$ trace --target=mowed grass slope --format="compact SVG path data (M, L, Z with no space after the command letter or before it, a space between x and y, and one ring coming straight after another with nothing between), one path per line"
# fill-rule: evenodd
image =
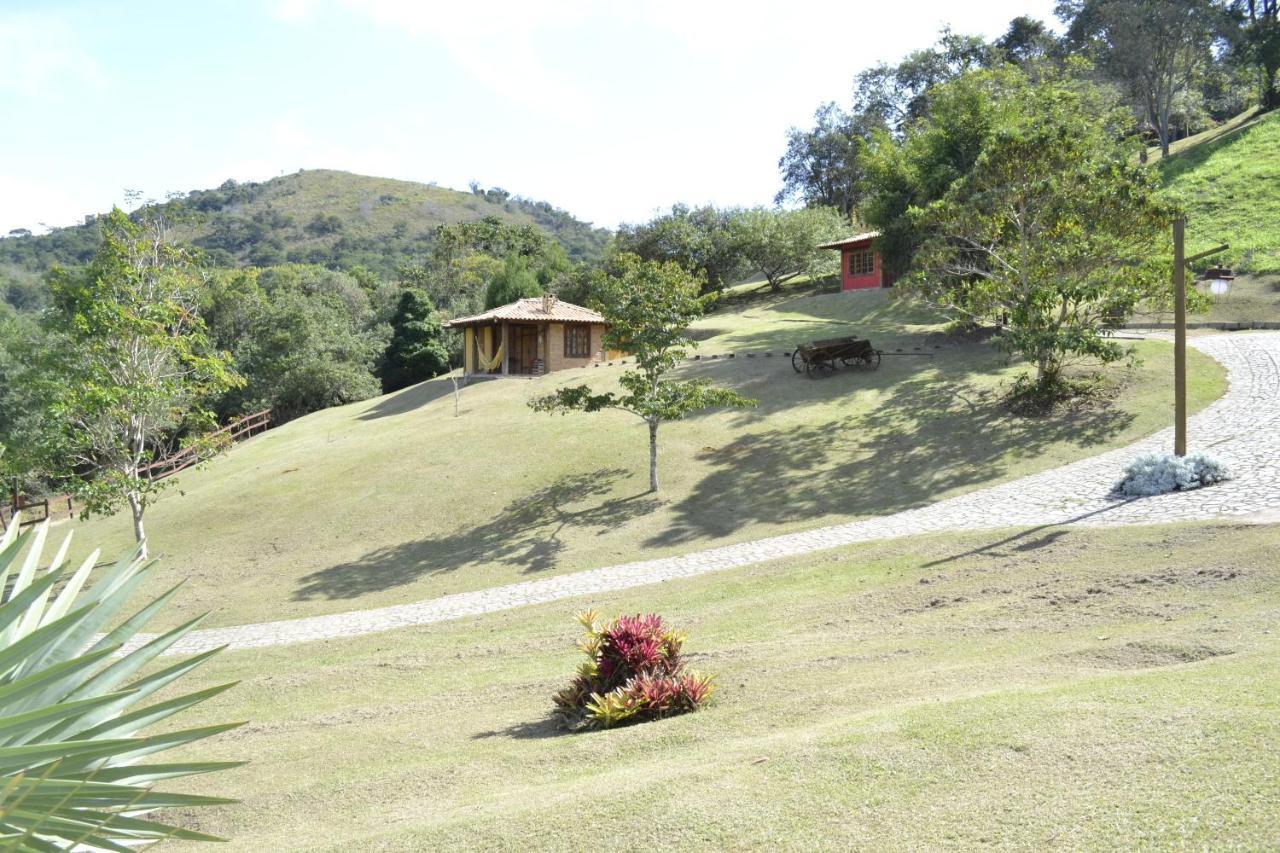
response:
M235 850L579 849L585 845L638 849L935 849L941 847L1041 849L1272 849L1280 837L1280 690L1280 527L1197 525L1122 529L1062 528L932 537L881 543L597 597L351 640L225 653L187 680L184 690L241 678L240 686L185 715L184 726L247 718L250 725L203 745L187 757L252 759L247 767L186 782L190 791L240 797L237 805L173 815L183 825L231 836ZM607 613L659 611L689 633L686 649L697 668L717 675L717 702L705 712L619 730L565 735L549 720L550 694L568 680L580 656L572 610L590 605Z
M1118 391L1107 404L1037 419L1014 418L999 402L1002 390L1019 372L985 344L945 340L931 317L890 303L887 292L766 300L708 316L697 325L703 356L734 352L736 358L690 362L684 374L714 378L760 400L759 408L709 413L661 428L661 493L647 494L647 435L641 421L622 412L552 416L529 411L527 401L563 382L613 383L622 366L473 384L463 390L457 418L449 380L438 379L377 400L317 413L254 438L197 472L188 473L148 511L147 527L154 552L165 558L156 588L184 579L187 586L165 616L171 624L211 610L210 624L238 624L384 605L657 556L901 510L1097 453L1168 426L1171 405L1169 344L1138 341L1143 363L1133 371L1116 370ZM854 332L867 335L889 352L879 370L843 369L823 380L796 374L782 352L795 342ZM79 549L103 543L108 554L131 546L131 525L120 516L79 525ZM1225 385L1221 367L1193 351L1190 362L1193 409L1219 396Z
M1267 115L1232 132L1187 147L1157 164L1172 196L1184 204L1188 215L1188 255L1225 243L1230 243L1230 251L1203 264L1222 263L1255 275L1280 276L1280 178L1280 113Z

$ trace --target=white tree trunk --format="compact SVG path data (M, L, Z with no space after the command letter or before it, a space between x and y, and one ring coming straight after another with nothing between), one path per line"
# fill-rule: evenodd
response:
M657 492L659 487L658 474L658 453L657 438L659 422L654 418L648 421L649 431L650 467L650 492Z
M139 494L130 492L128 499L132 514L135 539L140 546L141 555L144 560L148 555L147 543L143 519L145 507Z

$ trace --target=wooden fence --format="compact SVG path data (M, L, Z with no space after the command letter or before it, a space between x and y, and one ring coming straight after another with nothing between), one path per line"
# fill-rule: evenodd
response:
M27 501L15 493L8 505L0 505L0 528L7 526L13 519L18 512L22 512L24 517L20 524L21 527L36 524L62 512L64 504L68 519L74 515L74 509L71 496L63 495L44 499L37 501ZM28 512L34 509L40 509L42 514L37 517Z
M184 449L165 459L154 462L140 469L139 475L153 482L173 475L204 460L207 456L210 441L215 448L220 449L232 445L238 441L252 436L255 431L260 432L270 427L272 409L266 409L242 417L211 433L201 445L194 445Z
M7 504L0 504L0 529L10 523L19 511L25 515L20 525L24 527L41 522L63 512L64 504L68 519L74 516L73 498L67 494L38 500L28 500L22 497L15 482L12 494ZM210 434L213 448L223 449L270 427L272 410L266 409L240 418ZM165 459L144 466L139 472L140 476L153 482L175 474L202 461L211 447L208 441L199 445L186 448ZM31 515L28 511L39 509L43 513L38 516Z

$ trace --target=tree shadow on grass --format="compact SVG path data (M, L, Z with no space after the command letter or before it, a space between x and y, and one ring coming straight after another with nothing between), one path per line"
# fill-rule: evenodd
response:
M933 376L919 376L880 389L887 395L872 412L821 423L751 432L719 448L706 448L698 458L714 467L674 509L674 522L644 544L665 547L727 536L756 523L820 522L827 517L879 516L933 503L944 493L988 485L1008 474L1011 462L1040 455L1047 446L1066 441L1081 447L1101 446L1132 423L1134 415L1105 406L1041 418L1022 418L1009 414L995 389L983 389Z
M372 420L404 414L422 407L453 392L453 385L447 376L442 376L406 388L382 398L359 416L359 420Z
M586 473L563 476L546 487L508 503L491 521L476 527L461 528L449 534L401 543L374 551L358 560L332 566L303 577L293 595L293 600L348 599L408 584L426 576L452 571L468 566L500 563L519 566L528 574L554 569L565 547L561 534L568 528L601 532L653 512L662 502L648 492L597 502L633 473L623 468L608 468Z

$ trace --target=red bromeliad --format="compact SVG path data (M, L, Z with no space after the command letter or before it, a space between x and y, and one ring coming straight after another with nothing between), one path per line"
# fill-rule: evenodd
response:
M573 683L554 697L559 713L571 724L605 727L653 719L696 710L707 702L711 693L711 679L686 670L681 651L684 635L669 628L657 614L621 616L598 627L596 613L589 611L578 617L588 631L580 646L589 659L581 665Z

